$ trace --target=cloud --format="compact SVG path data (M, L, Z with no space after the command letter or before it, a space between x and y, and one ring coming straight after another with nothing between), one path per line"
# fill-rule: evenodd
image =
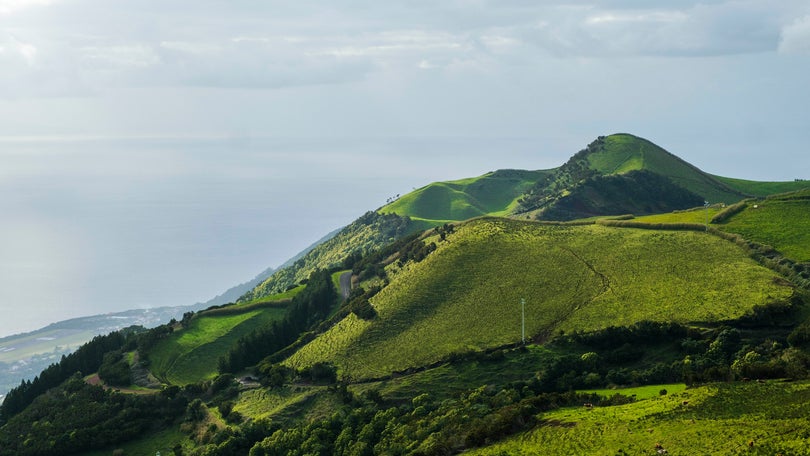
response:
M591 6L562 6L550 9L533 26L517 31L526 39L553 55L565 57L662 56L715 56L774 51L777 45L780 23L784 10L770 3L754 1L744 2L731 1L722 3L681 5L657 2L649 8L610 8Z
M52 0L0 0L0 15L7 15L15 12L21 10L25 9L32 6L46 6L52 3Z
M11 67L16 63L21 63L30 66L35 63L37 55L37 47L30 43L25 42L18 40L15 36L7 35L4 37L0 36L0 62Z
M810 14L798 19L782 28L780 40L778 49L780 53L787 54L810 54Z
M236 1L226 4L205 0L192 10L163 2L146 0L125 6L99 0L51 3L47 0L0 0L0 11L27 10L25 14L9 14L0 29L0 62L2 66L0 97L39 95L80 95L109 88L144 87L204 87L266 89L361 82L375 74L405 80L428 69L439 78L443 71L476 72L514 65L537 65L549 57L582 58L714 56L777 51L787 53L806 50L808 21L801 1L791 0L776 3L764 0L672 0L652 3L639 0L529 2L524 0L431 2L427 1L377 2L359 0L330 3L248 2ZM51 5L47 8L26 8L36 5Z

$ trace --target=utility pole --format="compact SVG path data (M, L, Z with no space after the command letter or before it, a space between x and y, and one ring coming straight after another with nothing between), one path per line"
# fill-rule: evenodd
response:
M525 299L521 297L521 305L522 315L521 328L522 342L524 346L525 344Z

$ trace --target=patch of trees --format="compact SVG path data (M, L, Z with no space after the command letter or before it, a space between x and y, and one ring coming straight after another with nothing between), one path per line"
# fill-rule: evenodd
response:
M303 332L326 319L336 302L338 297L332 282L330 272L326 270L316 270L310 275L306 288L293 298L283 319L272 323L268 326L256 330L240 338L230 352L219 360L219 371L223 373L234 373L257 363L267 356L276 352L296 341Z
M465 393L457 399L439 401L427 393L414 397L411 401L397 405L386 403L380 395L366 394L360 398L350 393L342 396L348 410L344 413L336 413L327 418L298 425L287 429L280 429L255 444L250 451L250 456L262 456L282 454L295 455L358 455L393 454L438 455L455 454L464 450L486 445L539 424L537 415L560 407L590 403L598 406L607 405L606 400L595 395L571 393L535 393L529 383L520 383L501 388L483 386Z
M648 223L629 220L607 219L599 219L595 223L605 226L625 228L632 228L652 230L691 231L706 231L706 225L694 223Z
M116 393L85 383L80 374L74 374L61 386L37 398L24 411L13 417L5 424L0 433L0 456L32 456L62 454L70 454L100 448L136 438L146 431L167 425L183 414L188 403L187 396L180 394L179 388L169 389L155 395L135 395Z
M346 308L349 312L353 313L359 318L366 320L373 320L378 314L369 300L383 288L379 286L373 286L366 290L360 287L354 289L348 299L348 303L346 304Z
M381 214L374 211L369 211L362 216L338 232L335 236L314 248L289 267L277 271L263 283L241 297L237 302L248 302L283 291L292 284L299 283L316 269L327 269L339 266L347 257L360 258L414 231L415 227L410 218L391 213Z
M545 176L537 181L533 187L529 190L518 201L520 208L519 212L526 212L547 206L561 197L564 191L573 187L579 183L598 174L595 170L591 169L588 156L593 153L598 153L604 149L605 137L600 135L597 139L571 157L568 161L549 176Z
M632 213L637 214L647 214L668 212L695 207L703 204L703 198L676 184L666 177L647 170L635 170L624 174L614 175L595 175L586 179L570 189L570 193L560 197L541 214L541 218L548 220L571 220L588 216Z
M726 208L721 211L711 218L711 224L718 224L723 223L735 215L741 212L747 208L747 201L744 200L726 207Z
M381 278L385 278L384 266L387 259L401 250L406 246L416 241L420 238L422 233L418 232L400 238L387 244L383 247L364 255L359 252L355 252L350 255L343 261L343 269L352 269L353 274L358 276L361 281L376 276Z
M131 384L131 376L130 365L123 353L119 350L105 354L102 363L98 369L98 376L107 384L113 386L127 386Z
M0 424L4 423L23 410L38 397L50 389L56 387L76 373L82 373L89 374L97 371L104 361L106 355L110 352L119 351L125 348L134 348L135 336L144 328L134 327L104 335L97 336L72 353L63 357L58 363L52 364L32 380L22 381L20 385L9 392L0 408Z

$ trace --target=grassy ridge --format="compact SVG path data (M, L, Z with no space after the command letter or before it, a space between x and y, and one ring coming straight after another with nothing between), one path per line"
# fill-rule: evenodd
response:
M470 451L470 455L570 454L656 454L655 444L659 444L672 455L717 454L810 455L810 449L807 445L807 404L810 399L810 384L806 381L792 384L772 383L713 384L619 406L592 409L578 408L563 409L542 415L543 422L534 430L482 449Z
M740 192L754 196L762 197L776 194L796 191L804 189L810 188L810 180L777 182L761 182L717 176L714 177L728 186Z
M788 298L793 290L775 283L774 274L746 257L738 247L713 236L691 232L662 232L594 226L549 226L503 219L480 219L464 224L422 263L406 265L392 283L371 300L379 316L370 322L350 316L296 353L286 363L298 368L331 359L346 378L384 377L392 372L433 363L453 352L473 351L520 341L520 298L526 298L526 329L528 337L543 336L561 330L591 330L613 325L628 325L640 320L671 321L714 321L739 317L754 305Z
M433 183L405 195L396 201L380 209L380 213L394 213L420 220L431 221L435 224L464 220L485 215L507 215L516 207L518 198L548 171L499 170L479 177L453 181Z

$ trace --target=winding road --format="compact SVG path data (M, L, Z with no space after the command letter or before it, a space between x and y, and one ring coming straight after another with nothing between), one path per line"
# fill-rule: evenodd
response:
M340 275L339 281L340 285L340 294L344 300L348 298L351 292L351 282L352 272L348 271Z

